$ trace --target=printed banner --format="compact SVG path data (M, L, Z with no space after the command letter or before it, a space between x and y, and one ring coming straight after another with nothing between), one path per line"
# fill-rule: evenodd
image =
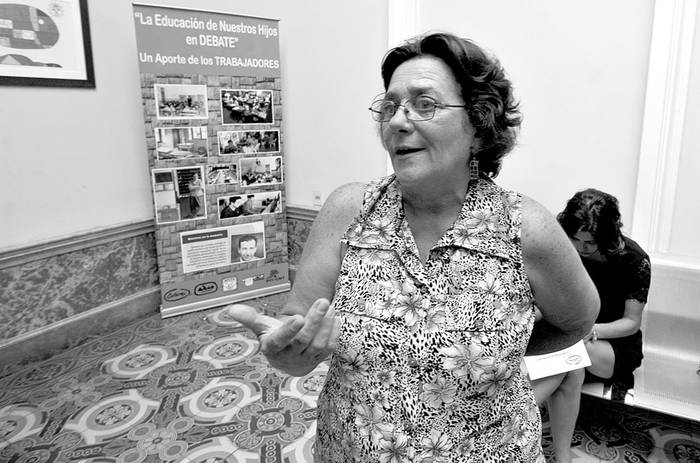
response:
M140 72L160 74L166 68L170 73L245 76L260 78L280 76L280 69L277 21L219 13L198 11L134 4Z
M143 4L133 5L145 123L145 131L156 224L156 240L162 297L161 313L165 317L288 290L290 286L288 274L283 151L281 122L282 116L279 53L279 29L277 20Z

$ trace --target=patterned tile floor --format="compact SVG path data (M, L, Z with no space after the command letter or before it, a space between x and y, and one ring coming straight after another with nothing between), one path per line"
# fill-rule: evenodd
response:
M157 314L42 361L19 367L0 379L0 463L82 462L101 463L177 462L181 463L310 462L315 425L315 400L324 380L325 364L302 379L285 376L269 367L260 353L254 336L216 309L162 320ZM700 428L699 424L584 396L573 447L575 462L700 462ZM282 304L286 295L275 295L250 302L262 310L275 310ZM551 452L549 429L545 422L543 443L546 452Z

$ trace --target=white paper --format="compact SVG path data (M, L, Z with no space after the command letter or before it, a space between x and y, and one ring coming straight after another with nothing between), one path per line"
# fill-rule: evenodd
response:
M524 361L531 380L542 378L569 371L590 366L591 362L582 340L565 349L550 353L539 355L525 356Z

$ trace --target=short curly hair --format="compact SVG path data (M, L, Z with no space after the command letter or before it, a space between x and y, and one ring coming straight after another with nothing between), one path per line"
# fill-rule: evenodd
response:
M603 254L613 255L619 252L623 243L621 230L623 226L617 198L610 194L593 188L589 188L576 193L568 201L564 210L557 215L557 220L569 237L573 237L578 231L590 232Z
M413 58L426 55L434 56L448 65L460 87L470 122L475 129L475 136L480 139L480 146L474 154L479 161L480 174L489 177L496 177L500 170L503 157L515 147L518 129L522 120L518 104L515 100L511 83L500 63L495 57L491 57L481 48L473 42L448 33L433 33L414 38L390 50L384 57L381 68L384 90L388 89L392 75L401 64Z

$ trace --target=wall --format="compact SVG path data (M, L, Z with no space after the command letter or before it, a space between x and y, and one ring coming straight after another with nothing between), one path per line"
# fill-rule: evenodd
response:
M602 0L564 2L556 0L525 2L506 0L457 2L452 0L417 0L418 10L417 28L447 30L472 39L493 52L501 61L514 84L524 118L518 148L505 160L499 183L531 196L553 212L562 210L566 200L576 191L591 186L610 192L620 199L623 219L631 224L635 189L654 0L621 0L613 2Z
M670 236L669 252L676 255L691 255L700 261L700 249L697 238L697 228L700 223L700 209L697 205L698 194L697 190L698 178L700 171L700 137L697 129L700 125L700 7L696 12L694 27L695 32L690 60L688 91L686 99L686 109L678 172L678 181L676 186L675 203L672 218L672 230Z
M153 218L153 211L147 166L131 0L89 1L94 66L97 86L96 90L16 87L0 87L0 126L0 186L0 208L10 220L4 221L0 237L0 251ZM260 16L280 19L283 93L286 97L284 122L288 203L309 207L313 206L312 191L319 191L323 200L334 187L345 182L385 173L384 157L365 107L380 86L378 65L386 47L386 4L375 0L314 2L307 0L287 2L281 0L247 1L202 0L195 4L185 0L163 2L173 6Z

